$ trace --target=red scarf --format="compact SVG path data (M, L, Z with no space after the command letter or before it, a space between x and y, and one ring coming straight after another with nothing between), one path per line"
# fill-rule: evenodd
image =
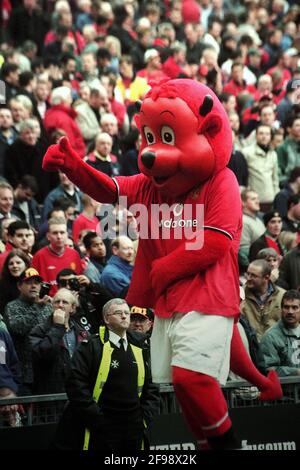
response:
M273 248L281 257L282 254L278 245L276 241L268 236L269 235L265 235L266 243L267 241L267 245L269 248Z

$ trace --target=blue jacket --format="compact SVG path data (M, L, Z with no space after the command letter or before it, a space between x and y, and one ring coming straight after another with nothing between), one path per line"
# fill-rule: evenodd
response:
M124 290L129 286L132 276L133 266L127 262L116 255L112 255L104 269L102 273L101 280L102 285L110 291L113 295L117 296L121 295Z
M18 385L20 377L20 367L19 362L14 346L12 339L10 335L6 329L0 327L0 388L7 388L11 390L15 393L19 392L18 391Z
M47 196L44 201L43 212L43 221L47 220L47 216L49 212L53 209L53 205L54 201L62 197L68 198L68 194L66 193L61 185L59 185L59 186L53 189ZM76 207L76 211L79 213L81 212L83 208L81 200L81 196L82 194L79 190L75 188Z

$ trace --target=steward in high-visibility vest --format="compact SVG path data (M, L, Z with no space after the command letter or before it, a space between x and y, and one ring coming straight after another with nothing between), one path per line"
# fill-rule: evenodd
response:
M100 327L98 335L93 335L86 341L81 343L73 356L71 376L67 382L67 393L70 401L68 414L72 413L72 420L74 426L74 417L84 428L81 433L81 441L80 448L84 450L108 450L131 451L143 449L145 445L145 429L153 416L159 412L159 398L157 386L152 383L149 361L149 350L143 348L146 335L136 332L127 331L127 351L122 351L109 340L110 331L105 327ZM74 430L65 428L60 424L59 442L57 442L57 448L71 448L62 441ZM69 419L69 428L73 427Z

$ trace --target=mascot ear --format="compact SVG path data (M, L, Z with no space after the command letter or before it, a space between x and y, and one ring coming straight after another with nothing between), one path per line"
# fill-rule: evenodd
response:
M199 133L208 135L208 136L212 138L216 136L220 131L222 127L222 120L221 116L211 113L208 117L201 125L199 131Z

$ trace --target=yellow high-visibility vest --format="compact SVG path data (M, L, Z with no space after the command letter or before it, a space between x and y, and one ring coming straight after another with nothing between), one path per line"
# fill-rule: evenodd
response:
M112 352L113 352L114 348L112 348L109 341L104 341L105 327L101 326L99 329L99 336L100 340L103 344L103 350L102 357L99 368L95 384L93 391L93 397L94 401L98 403L101 394L104 386L107 380L110 369ZM137 364L138 372L138 379L137 383L138 393L139 399L141 395L145 379L145 370L142 349L138 347L128 343L128 347L131 347L133 353ZM86 427L85 432L83 450L88 450L89 446L90 436L90 430Z

